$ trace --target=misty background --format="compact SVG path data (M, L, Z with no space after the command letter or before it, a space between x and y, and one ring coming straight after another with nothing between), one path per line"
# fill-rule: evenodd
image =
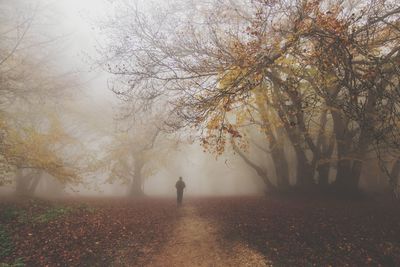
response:
M340 171L358 170L360 179L355 182L362 190L374 192L387 190L389 180L383 166L398 175L399 161L397 156L388 151L382 158L367 146L340 154L343 141L355 146L368 140L373 145L373 137L362 140L363 124L344 108L350 137L344 141L339 138L333 111L329 115L321 99L307 115L307 126L300 124L302 118L296 117L291 90L281 98L283 110L276 109L270 101L264 108L258 101L270 96L261 94L258 87L244 90L243 104L232 104L233 99L220 97L222 91L238 87L253 86L252 82L242 85L244 64L257 64L243 57L249 51L270 49L274 45L284 51L284 41L278 38L275 44L267 43L253 49L251 42L243 46L238 40L251 40L253 32L243 35L259 18L251 15L258 7L250 1L195 2L191 1L129 1L69 0L13 1L1 0L0 4L2 41L0 41L2 84L1 106L2 138L2 173L0 193L20 192L24 194L77 195L174 195L176 179L181 175L187 186L186 195L217 195L262 194L272 188L279 189L299 184L300 178L307 184L349 186ZM248 107L256 109L256 119L247 117ZM364 105L366 95L358 96L356 105ZM283 126L279 119L284 110L288 125ZM290 65L290 54L278 64ZM207 100L215 107L197 106ZM258 129L257 119L268 121ZM284 72L281 83L291 82ZM186 73L193 74L193 79L185 78ZM231 111L246 110L238 115ZM214 103L215 98L226 104ZM282 25L288 19L282 15ZM354 11L362 10L355 4ZM318 143L317 149L309 144ZM275 16L269 23L276 23ZM305 109L312 105L306 102ZM381 106L388 103L386 98Z
M87 0L83 1L75 0L12 1L2 0L0 4L3 19L2 28L13 30L21 21L29 20L29 26L25 25L27 32L18 48L19 53L41 58L39 64L48 65L51 70L50 79L57 79L58 75L67 77L68 81L61 97L48 100L58 103L49 107L49 112L57 112L64 128L80 142L85 143L85 149L100 159L107 142L114 133L118 131L116 125L119 109L119 101L110 89L110 81L114 78L95 63L96 54L103 37L98 32L98 22L107 17L111 1ZM179 147L171 151L168 159L158 159L164 162L156 167L144 180L143 188L146 195L175 195L175 183L179 176L182 176L187 186L186 191L188 195L223 195L263 193L262 182L257 181L257 177L237 157L230 155L217 157L204 151L197 142L191 144L182 138ZM127 193L127 181L106 182L111 172L106 168L90 174L82 175L84 185L59 185L56 179L47 173L43 174L35 190L36 194L57 196L58 190L53 193L53 187L63 187L68 195L110 195L121 196ZM15 191L16 183L12 181L0 188L0 193L10 193ZM30 103L29 109L34 112L38 104ZM18 104L13 102L12 106L17 105L25 106L26 103ZM12 179L13 174L8 174L7 178ZM21 33L12 33L14 38ZM153 1L150 5L158 5Z

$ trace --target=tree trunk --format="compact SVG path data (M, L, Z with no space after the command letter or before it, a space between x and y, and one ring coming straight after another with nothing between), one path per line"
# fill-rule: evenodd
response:
M324 190L329 186L329 175L331 167L331 160L335 145L334 138L329 138L328 140L326 126L328 121L327 117L328 113L327 109L324 109L320 117L320 126L317 137L316 146L316 153L315 153L311 164L312 168L317 170L318 173L317 180L318 185Z
M318 173L318 185L323 188L327 188L329 185L329 171L330 173L331 164L329 163L325 163L318 165L317 169Z
M312 177L313 177L313 172L310 165L302 161L298 161L297 170L297 186L298 186L303 189L308 189L310 188L315 184Z
M38 185L40 181L42 171L24 169L20 169L17 171L16 178L16 194L19 196L33 196ZM24 171L29 173L24 174Z
M331 167L331 160L334 149L334 145L335 143L333 137L329 142L329 144L325 139L322 146L322 156L320 160L324 161L321 163L317 163L318 179L318 184L323 188L325 188L329 186L329 175Z
M134 173L128 195L134 197L140 196L144 196L144 193L142 188L142 184L143 182L141 173L144 166L144 162L140 159L135 159L134 166Z
M245 162L248 165L255 170L257 174L263 181L269 190L274 191L276 191L276 186L272 184L268 176L267 172L260 167L258 166L249 159L236 145L233 140L232 145L234 150Z
M391 170L390 175L389 186L390 184L391 189L395 196L398 196L399 194L399 185L400 167L400 158L398 158L394 164Z
M314 173L311 166L308 161L305 154L304 150L301 148L297 142L292 142L294 145L295 153L297 158L296 179L296 185L301 188L303 189L307 189L311 188L314 183L313 176L314 178Z
M279 134L274 135L273 127L269 117L273 115L268 113L268 108L269 105L268 100L268 96L265 90L256 90L257 99L256 103L260 113L263 126L264 126L264 134L268 137L269 143L269 151L263 151L270 154L274 165L276 176L276 183L279 190L287 190L289 187L289 168L285 153L283 144L285 134L283 127L274 127ZM264 98L267 101L263 101Z
M373 126L375 122L374 116L373 116L377 98L376 93L369 91L366 101L364 111L365 117L359 118L360 130L359 140L355 149L355 154L354 152L356 158L352 160L352 163L350 167L350 171L348 175L346 183L343 185L346 185L346 191L353 192L358 191L358 186L361 175L363 164L364 159L368 149L368 144L371 139L371 135L373 134ZM344 136L344 138L349 139L353 141L351 136L349 137ZM348 169L345 170L348 171Z
M341 191L345 193L351 193L358 190L358 182L356 182L357 178L353 176L352 169L352 161L350 153L352 145L352 140L351 135L348 129L345 121L342 117L338 111L332 110L331 112L333 120L333 126L336 139L337 149L337 154L338 158L336 180L335 178L334 186L336 190Z
M280 145L272 149L271 155L275 168L276 177L277 181L277 186L279 190L287 190L289 187L289 168L284 151L283 147L284 146Z
M314 178L314 173L313 169L306 156L306 151L301 145L302 143L301 138L298 134L293 131L292 132L286 124L285 129L287 134L290 142L294 149L297 160L296 175L296 185L303 189L307 189L311 187L314 183L313 176Z
M33 195L41 179L41 171L39 174L35 175L32 179L30 184L28 190L29 195Z
M354 160L352 166L351 174L352 176L350 180L350 185L353 190L356 191L358 190L359 181L360 181L364 158L363 156L363 158Z
M362 169L365 158L368 148L369 135L371 130L369 125L367 125L362 127L357 147L356 156L357 158L353 160L353 162L351 170L351 178L349 182L350 182L351 189L354 191L358 190L358 186L361 176Z

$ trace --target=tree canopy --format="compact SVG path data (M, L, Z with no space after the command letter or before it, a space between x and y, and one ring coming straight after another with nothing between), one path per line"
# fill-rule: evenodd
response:
M294 183L300 188L309 189L315 185L351 192L357 190L364 161L372 155L386 166L399 157L399 78L400 42L399 21L400 7L393 1L362 0L333 2L329 1L228 1L182 2L179 9L162 9L157 16L147 16L134 5L126 3L116 8L115 17L105 24L105 32L109 44L102 54L107 70L118 76L113 90L126 100L141 106L155 106L165 103L164 108L170 115L166 123L176 129L194 127L205 148L220 155L228 144L253 167L271 189L283 189ZM263 168L254 163L244 152L252 141L251 132L255 127L264 137L264 144L258 148L266 148L274 163L276 176L274 183ZM289 150L294 152L296 164L291 164L296 177L290 179L287 171Z

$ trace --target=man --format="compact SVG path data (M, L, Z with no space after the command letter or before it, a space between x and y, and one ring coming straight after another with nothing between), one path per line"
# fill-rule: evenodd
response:
M182 204L183 193L184 187L185 189L185 184L182 179L182 177L179 177L179 180L177 181L175 186L177 190L177 204L180 205Z

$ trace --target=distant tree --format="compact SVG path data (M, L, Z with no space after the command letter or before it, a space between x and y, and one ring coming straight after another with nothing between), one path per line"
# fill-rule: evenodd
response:
M78 141L66 132L60 120L59 112L63 109L61 103L72 96L72 91L77 85L71 74L57 71L49 58L51 54L50 45L56 43L55 39L42 38L32 32L32 28L37 17L38 7L29 8L23 11L2 3L0 7L1 20L0 27L0 151L1 170L0 185L15 181L17 193L29 195L33 194L44 173L49 174L62 183L77 183L80 179L78 167L83 165L74 160L82 159L82 155L76 153L74 158L68 158L76 147L82 148Z
M106 158L111 171L108 181L110 182L118 180L123 181L129 185L128 196L140 196L144 195L143 188L144 179L146 175L144 172L144 167L151 159L151 152L154 147L157 138L159 134L159 130L155 130L154 132L148 132L144 135L138 135L123 133L115 135L113 142L108 149L109 153Z
M65 133L59 121L54 115L49 118L47 127L38 128L25 122L22 126L15 125L2 121L2 146L3 158L6 164L12 172L8 176L2 178L3 182L9 182L15 174L16 180L16 186L17 194L24 195L32 195L40 181L41 177L43 173L48 173L62 183L67 183L76 184L80 182L78 158L68 158L68 154L69 146L76 145L77 141L69 135Z
M144 196L143 186L145 179L153 175L155 171L165 167L168 158L174 150L176 150L180 142L172 136L168 135L159 125L159 120L154 116L150 117L143 114L137 114L143 118L135 122L126 129L121 129L112 134L110 142L105 147L105 157L100 161L102 166L109 170L110 177L107 181L111 183L118 181L122 182L128 186L128 196Z

